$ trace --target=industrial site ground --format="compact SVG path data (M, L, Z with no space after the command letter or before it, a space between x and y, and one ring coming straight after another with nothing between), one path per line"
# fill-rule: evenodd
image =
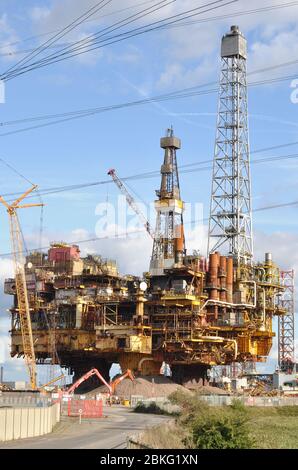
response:
M199 395L186 393L185 397L180 389L170 400L181 407L181 412L165 413L157 406L142 407L141 413L120 405L104 407L104 418L92 419L82 419L81 424L78 418L62 417L61 421L55 427L52 433L44 436L7 442L0 445L0 449L128 449L231 449L298 449L298 406L286 407L248 407L244 409L236 404L231 407L213 407L212 409L202 402ZM231 434L223 441L217 441L215 436L219 428L223 423L230 425ZM194 439L195 430L199 425L204 431L204 440L199 442ZM212 432L212 439L205 441L206 432ZM243 424L243 416L245 421L245 430L239 429Z
M208 408L205 403L200 403L200 398L185 396L178 394L174 402L182 406L181 414L169 421L154 427L142 433L139 439L139 443L154 449L216 449L220 448L225 449L239 448L246 449L298 449L298 406L286 407L239 407L236 398L235 407L220 407ZM216 440L216 435L219 431L227 435L225 440ZM200 429L202 438L198 443L196 435ZM210 433L210 439L205 438ZM158 409L153 411L158 414Z
M61 422L57 424L52 433L41 437L12 441L0 444L0 449L104 449L123 449L127 448L127 438L132 435L138 434L147 428L161 423L168 420L168 417L145 414L140 414L134 413L131 409L120 406L104 407L104 417L96 419L83 419L81 425L78 418L62 417Z

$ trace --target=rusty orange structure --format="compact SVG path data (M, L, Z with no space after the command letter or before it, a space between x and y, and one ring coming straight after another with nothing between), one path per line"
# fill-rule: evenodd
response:
M273 316L284 314L276 298L283 290L280 280L279 269L267 253L262 263L238 264L232 256L224 256L218 252L210 253L208 261L203 256L186 254L182 213L183 206L177 186L173 186L170 193L163 188L170 188L163 173L162 191L158 192L157 211L171 224L174 219L172 211L177 210L176 224L169 240L158 229L159 220L157 216L157 228L158 246L153 246L153 260L150 265L151 270L142 277L119 275L116 262L92 255L81 257L79 246L70 246L62 242L52 244L48 253L34 252L26 257L25 271L35 356L38 363L46 362L51 355L50 337L60 358L61 365L70 369L76 380L93 367L98 369L108 383L110 366L118 362L123 370L130 369L135 376L159 374L162 364L167 363L171 366L173 380L182 383L190 381L203 382L206 378L208 369L213 366L250 361L265 361L270 351L275 334L272 329ZM5 292L14 296L14 304L11 310L11 356L24 356L21 326L15 279L6 279ZM162 138L162 146L165 150L167 165L163 164L162 172L174 169L168 154L178 147L178 140L169 136L166 141ZM90 389L94 385L90 377Z
M189 380L202 381L206 376L207 369L213 366L245 361L264 361L270 351L274 334L272 327L273 316L285 314L276 301L277 295L283 290L279 276L279 269L270 258L251 266L234 267L232 258L223 257L216 253L210 255L206 270L202 270L202 257L185 255L180 263L166 270L164 276L153 276L149 273L143 278L119 275L115 264L111 261L92 256L55 263L42 254L42 265L40 253L33 253L27 257L25 265L35 356L39 364L51 356L48 338L50 331L54 332L55 344L62 365L71 369L77 378L93 367L98 368L107 381L112 363L120 363L122 370L131 369L134 375L145 375L158 374L164 361L171 366L174 380L182 383ZM11 355L20 357L24 356L21 327L14 279L6 279L5 292L14 296L14 305L11 310Z

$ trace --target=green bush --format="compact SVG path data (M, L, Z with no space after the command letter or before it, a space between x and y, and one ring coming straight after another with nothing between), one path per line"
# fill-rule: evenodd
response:
M242 414L247 415L247 409L241 400L234 398L230 407L231 410Z
M181 414L178 420L178 424L187 432L187 436L184 440L184 444L187 448L208 449L248 449L253 447L254 443L249 434L248 428L249 414L247 409L240 400L234 399L231 406L219 407L211 407L196 394L187 394L180 391L177 391L169 397L171 402L181 407Z
M247 423L247 418L243 412L226 410L221 412L213 413L207 416L205 415L197 419L192 428L192 439L194 448L201 449L247 449L252 448L254 443L249 434Z
M208 413L209 407L208 403L204 402L200 397L201 396L191 393L182 392L177 390L168 397L170 402L174 405L178 405L181 409L181 413L186 421L190 421L190 422L194 419L196 415L200 415L206 413Z
M134 409L134 412L139 413L146 413L163 415L167 415L170 413L168 413L157 405L156 402L151 402L148 404L146 404L139 402Z

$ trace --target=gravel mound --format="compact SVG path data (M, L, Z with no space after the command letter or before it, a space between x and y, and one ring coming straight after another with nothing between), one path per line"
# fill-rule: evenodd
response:
M197 386L193 384L185 384L185 387L189 390L194 391L198 394L203 395L229 395L231 394L227 391L221 388L207 385L203 386Z
M166 397L168 396L177 390L181 390L185 392L189 391L183 386L173 382L170 378L161 375L159 376L154 376L138 377L133 381L127 378L120 382L116 388L116 395L121 398L128 398L132 395L139 395L145 398L158 397ZM90 394L103 393L107 393L107 388L103 385L93 390Z

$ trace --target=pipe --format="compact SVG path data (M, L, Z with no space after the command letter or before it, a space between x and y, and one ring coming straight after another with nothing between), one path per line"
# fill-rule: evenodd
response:
M254 286L254 304L242 304L248 307L250 307L255 308L257 303L257 288L256 281L251 280L247 280L245 281L241 281L242 283L253 284Z
M209 259L209 268L210 282L211 292L210 290L210 295L213 300L217 300L218 298L218 273L219 257L217 252L215 253L210 254Z
M244 283L253 283L254 285L254 304L246 304L242 303L238 304L234 303L211 299L207 299L201 308L199 312L201 312L205 307L208 303L220 304L221 305L235 307L242 307L255 308L256 306L256 292L257 290L256 285L256 281L251 281L241 281Z
M266 311L265 307L266 301L266 295L265 288L262 289L263 293L263 309L262 324L265 330L266 315Z
M265 283L266 279L266 272L264 268L259 266L257 268L258 271L262 271L263 273L263 278L262 276L261 281L264 281Z
M136 297L136 316L139 317L143 318L144 314L144 298L143 291L139 290Z
M142 372L141 371L142 365L145 361L154 361L154 358L145 358L147 357L143 358L139 361L138 366L138 371Z
M214 341L220 341L224 342L229 343L229 342L234 343L234 361L237 357L238 353L238 345L237 340L218 336L200 336L200 337L196 339L200 340L205 341L205 342L209 340Z
M221 287L220 296L220 300L222 301L226 301L227 299L226 285L227 267L227 258L224 256L220 256L220 289Z
M175 241L174 240L175 245L175 262L178 264L182 264L183 259L184 245L184 228L182 224L176 226Z
M227 277L226 281L227 293L227 299L226 299L230 304L233 300L233 258L229 257L227 260Z
M230 342L234 343L235 347L234 348L234 360L236 360L238 355L238 344L236 340L234 339L229 339Z

